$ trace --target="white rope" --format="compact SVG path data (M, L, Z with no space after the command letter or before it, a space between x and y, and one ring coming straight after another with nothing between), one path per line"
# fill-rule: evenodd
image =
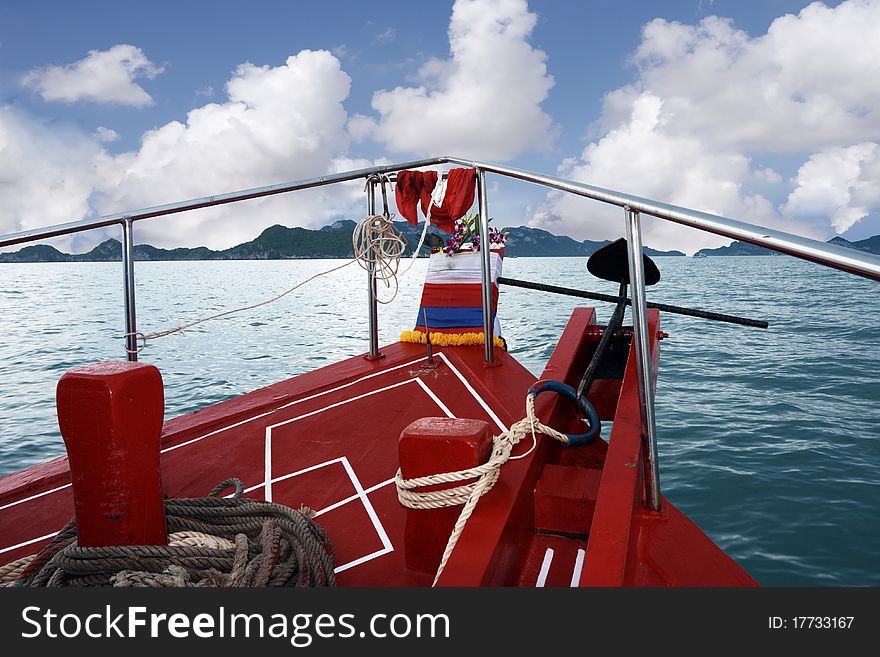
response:
M394 477L400 503L411 509L435 509L464 504L447 543L432 585L436 585L479 499L492 488L499 478L501 466L509 460L513 449L524 437L531 435L534 440L536 431L567 444L567 435L543 424L535 416L534 404L535 394L526 395L526 417L512 425L508 430L493 438L493 451L485 464L462 470L431 475L404 480L399 469ZM434 491L422 492L415 490L423 487L457 482L468 482L454 487Z
M19 578L19 577L33 560L37 554L33 554L24 557L0 567L0 587L6 587Z
M435 205L438 207L442 206L443 201L445 197L447 188L447 181L440 175L431 194L432 201L429 205L424 224L419 241L413 253L409 262L402 271L401 275L406 274L415 262L423 246L430 226L432 210Z
M434 206L430 206L419 241L414 252L406 266L401 272L402 275L409 271L409 270L416 260L424 244L428 231L430 225L431 209Z
M387 289L394 288L390 298L384 300L377 297L378 303L389 304L396 298L398 291L398 269L400 261L408 243L401 233L393 224L393 215L376 214L365 218L354 229L352 238L355 259L362 268L373 273L376 281L384 284Z
M235 543L232 541L223 537L196 531L179 531L168 535L168 545L174 547L201 547L213 549L231 549L235 547Z

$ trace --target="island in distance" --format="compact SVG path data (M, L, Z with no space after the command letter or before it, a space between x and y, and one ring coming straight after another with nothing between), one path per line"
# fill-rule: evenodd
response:
M218 252L205 247L164 249L145 244L134 245L134 258L138 261L247 260L307 259L318 258L353 258L352 233L356 223L351 220L340 220L318 230L277 225L267 228L254 240ZM589 256L610 241L580 241L564 236L558 236L541 229L526 227L507 228L508 238L505 251L506 257L544 257ZM28 246L16 252L0 253L0 263L51 262L100 262L121 260L121 243L115 239L108 239L85 254L66 254L52 246L43 244ZM411 254L419 240L424 224L414 225L404 222L393 222L410 243L406 253ZM645 247L645 252L652 256L685 256L681 251L659 251ZM429 233L444 241L449 236L431 226Z
M250 260L341 258L353 258L352 232L356 224L351 220L340 220L318 230L275 225L266 229L255 239L224 250L213 250L206 247L164 249L145 244L134 245L134 256L137 261ZM610 241L578 241L566 236L559 236L541 229L521 226L507 229L508 237L505 253L507 257L568 257L589 256ZM121 260L121 243L111 237L87 253L79 254L65 253L49 245L41 244L24 247L18 251L0 254L0 263L59 262L105 262ZM769 256L778 254L768 249L735 240L731 245L714 249L701 249L696 256ZM880 255L880 235L853 242L840 237L831 238L830 243ZM413 225L406 222L395 222L395 226L403 233L409 243L408 254L417 246L423 225ZM645 246L645 253L650 256L685 256L681 251L660 251ZM442 240L449 236L431 226L429 233Z
M782 255L769 249L748 243L735 241L728 246L712 249L702 249L696 253L694 257L713 256L765 256ZM857 241L849 241L839 235L827 241L830 244L880 255L880 234L872 237Z

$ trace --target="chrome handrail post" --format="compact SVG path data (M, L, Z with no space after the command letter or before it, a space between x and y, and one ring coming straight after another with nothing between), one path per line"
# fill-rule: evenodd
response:
M487 364L494 364L494 344L492 308L492 293L491 256L488 224L489 220L485 171L477 168L477 183L479 211L479 227L481 262L481 279L484 344L484 357Z
M126 349L128 360L134 362L138 361L137 346L137 338L136 333L137 329L135 295L135 283L133 243L133 227L131 219L126 219L121 222L122 230L122 250L123 280L126 344Z
M369 261L367 266L368 284L368 313L369 335L369 359L376 359L380 357L379 349L377 285L375 274L375 264L373 260L373 255L372 247L368 246L367 255ZM375 180L371 175L367 181L367 208L368 216L372 217L375 213ZM374 229L371 221L369 227L371 244L373 237L372 233Z
M645 277L639 213L625 206L629 272L631 286L633 327L639 387L642 439L646 442L649 479L646 483L646 498L648 507L654 511L661 511L659 468L657 450L653 381L648 326Z

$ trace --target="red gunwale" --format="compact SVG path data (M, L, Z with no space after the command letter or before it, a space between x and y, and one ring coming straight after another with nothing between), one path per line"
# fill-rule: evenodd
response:
M522 418L525 391L536 379L505 351L495 350L499 367L484 368L481 347L443 348L437 370L418 370L425 353L422 345L398 343L383 347L384 358L372 361L358 356L165 422L162 435L163 484L168 497L201 496L227 476L240 476L255 498L271 492L273 500L296 507L302 502L323 510L320 518L338 549L339 585L428 586L434 574L408 571L403 562L403 528L406 514L388 480L397 468L397 440L403 427L418 417L447 414L486 420L496 432ZM518 446L493 490L480 501L439 581L440 586L535 585L627 586L634 585L756 585L755 581L666 499L660 515L644 510L644 462L640 428L637 374L631 346L623 381L597 380L590 396L604 420L614 418L610 443L602 439L580 448L566 448L540 435L533 450L528 439ZM35 552L73 513L66 457L0 479L0 564ZM534 497L545 463L602 472L591 525L579 536L549 535L535 532ZM576 384L599 339L593 308L575 309L541 377ZM535 407L543 421L566 432L576 430L579 422L569 401L541 395ZM659 311L648 311L655 380L659 358Z

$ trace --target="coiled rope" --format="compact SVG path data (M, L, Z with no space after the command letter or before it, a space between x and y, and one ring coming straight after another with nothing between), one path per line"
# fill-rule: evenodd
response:
M313 512L307 509L296 510L277 504L241 497L243 487L239 479L228 479L213 489L207 498L186 498L165 500L166 521L172 543L166 546L131 546L81 547L76 544L76 520L71 520L54 538L35 555L14 562L3 577L8 586L37 587L86 586L145 587L202 587L335 586L334 553L328 534L313 520ZM232 485L237 489L231 498L220 498L219 493Z
M477 503L498 481L501 467L510 459L513 448L527 436L531 435L534 440L536 431L566 444L569 442L568 436L542 423L536 418L534 406L536 393L530 392L525 399L526 417L510 426L508 430L493 438L493 451L485 464L462 470L431 475L405 480L399 468L394 478L400 503L411 509L434 509L464 505L448 540L432 585L436 585ZM415 490L423 487L457 482L468 482L454 487L427 492Z
M391 296L386 299L377 298L378 303L389 304L396 298L398 291L398 271L400 260L409 242L393 224L393 215L374 214L359 222L353 232L352 239L356 262L365 270L372 273L377 283L382 283L386 289L394 288Z

